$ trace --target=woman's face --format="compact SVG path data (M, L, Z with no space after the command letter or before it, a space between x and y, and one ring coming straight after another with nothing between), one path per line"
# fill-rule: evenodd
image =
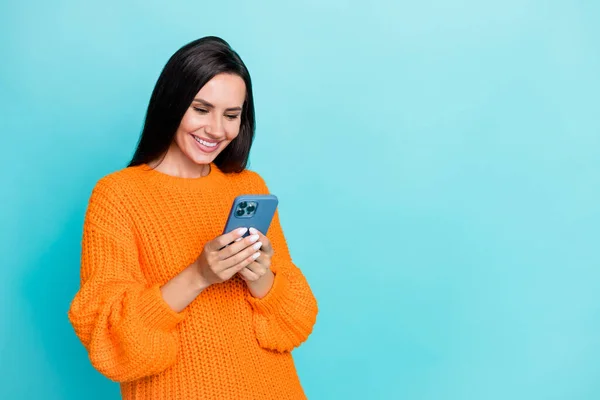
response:
M197 94L184 115L175 136L175 143L184 155L197 164L207 164L213 162L217 155L239 134L242 109L246 94L245 83L241 77L231 74L219 74L206 83Z

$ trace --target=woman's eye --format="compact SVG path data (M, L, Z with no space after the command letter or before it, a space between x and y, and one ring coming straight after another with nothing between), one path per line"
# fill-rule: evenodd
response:
M234 120L238 118L238 115L226 115L226 119L227 118L230 120Z
M206 114L208 111L206 109L198 108L194 107L194 108L198 113L202 114Z

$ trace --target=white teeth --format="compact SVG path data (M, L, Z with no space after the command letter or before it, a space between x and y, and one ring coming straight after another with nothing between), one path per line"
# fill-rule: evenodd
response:
M194 139L198 142L208 147L213 147L217 146L217 143L213 143L207 142L195 136L194 135Z

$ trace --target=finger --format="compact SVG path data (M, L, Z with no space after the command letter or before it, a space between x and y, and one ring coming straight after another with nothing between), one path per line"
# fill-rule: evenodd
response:
M262 265L255 261L247 266L244 270L249 270L251 271L259 277L263 276L266 272L266 268Z
M262 251L259 252L261 253L260 256L254 262L259 264L264 268L270 268L271 262L271 257L267 255Z
M237 254L241 251L247 248L259 240L259 235L255 234L249 236L245 238L241 238L242 240L234 242L234 243L224 248L219 251L218 256L220 260L225 260Z
M247 228L239 228L226 234L219 236L207 244L210 251L218 251L224 247L228 245L244 235L248 230Z
M262 244L261 242L258 242L239 252L233 256L225 260L220 263L220 269L223 270L237 267L242 263L247 262L246 266L250 263L255 261L260 255L259 249Z
M249 230L250 234L255 235L255 234L259 236L259 240L263 243L262 250L268 254L272 254L273 250L272 245L269 239L261 232L254 228L250 228Z
M260 277L252 271L246 267L239 271L240 275L246 280L251 281L255 281L259 279Z
M245 269L249 265L253 263L256 257L255 254L249 257L248 257L232 267L219 272L219 275L223 281L229 280L234 275L239 272Z
M249 257L230 268L228 268L217 273L219 277L223 282L227 281L233 277L234 275L243 270L249 265L254 262L254 257Z

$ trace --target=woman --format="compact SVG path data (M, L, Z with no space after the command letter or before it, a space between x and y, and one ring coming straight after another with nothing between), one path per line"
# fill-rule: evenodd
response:
M86 348L93 366L107 377L120 383L123 399L305 399L290 352L307 339L316 320L317 303L302 272L292 263L277 213L266 236L252 228L245 239L246 229L221 235L234 197L243 194L268 194L267 186L257 173L246 170L255 127L251 79L242 59L220 38L206 37L187 44L173 55L161 73L149 103L144 128L136 151L128 167L101 178L93 189L86 213L82 246L81 286L70 307L69 318L78 336Z

